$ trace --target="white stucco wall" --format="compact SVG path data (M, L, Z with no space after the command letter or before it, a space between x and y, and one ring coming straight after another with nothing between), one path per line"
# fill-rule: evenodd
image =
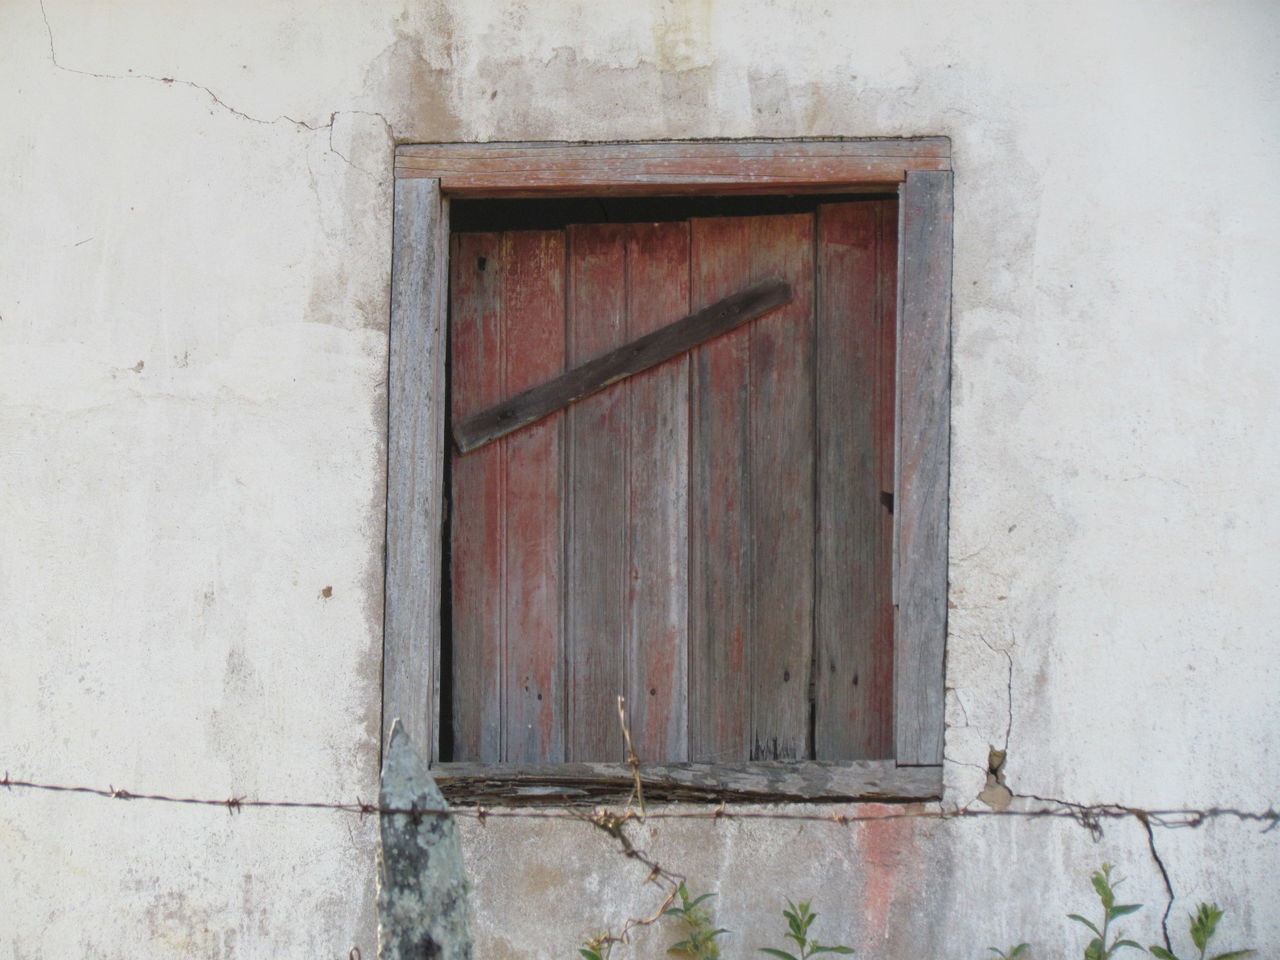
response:
M183 794L336 800L375 795L379 699L387 290L394 141L949 135L956 178L955 339L947 772L948 802L978 807L990 747L1007 748L1006 781L1015 794L1151 806L1274 806L1280 796L1280 486L1280 325L1280 70L1280 7L1270 2L669 2L173 3L5 0L0 14L0 598L0 764L12 777ZM0 955L12 957L345 957L353 945L372 957L373 823L329 812L226 812L0 789ZM645 842L700 889L715 888L738 957L769 941L783 896L813 897L825 938L852 943L863 957L968 957L1027 938L1054 956L1069 927L1062 914L1091 907L1085 874L1105 858L1121 864L1145 910L1128 928L1152 943L1165 890L1139 823L1109 825L1100 843L1072 824L1003 820L848 827L756 823L660 825ZM569 956L587 933L653 906L639 876L583 826L493 821L464 829L483 958ZM1280 950L1280 831L1223 822L1154 836L1176 892L1175 923L1201 897L1225 903L1230 941ZM628 956L659 957L670 937L653 933Z

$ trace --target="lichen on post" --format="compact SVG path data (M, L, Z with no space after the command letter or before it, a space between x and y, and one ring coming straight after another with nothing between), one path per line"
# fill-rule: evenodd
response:
M392 723L382 775L379 805L383 811L407 811L381 814L378 881L379 959L389 960L471 960L472 946L467 915L466 886L456 825L445 800L398 719Z

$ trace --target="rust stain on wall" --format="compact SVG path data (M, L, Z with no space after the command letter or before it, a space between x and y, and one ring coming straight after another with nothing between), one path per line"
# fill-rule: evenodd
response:
M892 917L902 883L904 869L915 862L915 822L906 819L888 820L867 823L857 834L864 869L862 904L865 918L862 949L868 953L879 953L891 931ZM877 805L869 805L859 810L866 813L893 812L894 808Z

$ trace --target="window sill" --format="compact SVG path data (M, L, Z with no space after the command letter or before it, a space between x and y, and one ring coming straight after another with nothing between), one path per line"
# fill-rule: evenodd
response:
M922 802L942 797L942 766L899 766L891 761L819 762L815 761L708 764L682 763L643 763L639 770L646 801L657 802L725 802L748 803L873 801L880 802ZM527 804L586 805L625 800L633 793L634 777L630 767L623 763L493 764L467 763L437 763L431 770L446 798L453 804Z

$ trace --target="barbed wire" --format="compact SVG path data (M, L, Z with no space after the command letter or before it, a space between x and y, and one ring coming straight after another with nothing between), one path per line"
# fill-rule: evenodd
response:
M754 821L826 823L838 826L905 820L951 821L965 819L1068 820L1086 829L1095 841L1102 837L1104 822L1131 819L1141 825L1170 897L1161 923L1165 944L1169 945L1167 919L1175 899L1171 883L1156 848L1153 828L1197 828L1210 821L1225 819L1262 826L1262 834L1276 829L1280 816L1273 804L1263 811L1221 806L1153 809L1113 803L1087 804L1032 794L1014 794L1018 807L977 809L930 800L875 798L810 801L797 799L804 809L732 808L723 800L711 808L704 804L690 809L646 808L641 762L633 747L624 698L618 697L618 715L625 741L632 783L630 794L619 811L605 805L548 807L461 805L395 807L357 799L353 801L252 799L243 794L222 798L169 794L12 778L6 769L0 784L5 792L24 791L72 794L103 799L222 808L234 815L252 809L341 813L359 816L408 816L416 823L427 817L472 818L482 826L490 819L575 821L608 835L620 855L643 864L649 872L643 883L656 885L661 892L655 909L640 916L630 916L614 933L611 928L586 941L589 948L604 956L612 945L629 943L633 932L656 923L672 911L677 897L684 895L684 876L662 865L631 839L629 828L650 821ZM770 804L781 802L777 796L754 801L743 796L734 802ZM814 803L833 808L828 811L813 810ZM352 948L351 960L359 960L359 948Z
M614 841L616 852L649 868L645 883L658 886L661 892L656 908L642 916L631 916L615 932L609 929L586 941L593 949L629 943L635 930L648 927L668 915L683 888L684 876L663 866L631 841L627 828L649 821L784 821L844 825L903 820L1014 819L1069 820L1081 826L1096 840L1101 839L1103 822L1132 819L1142 825L1170 895L1162 926L1168 946L1167 918L1175 897L1154 845L1153 828L1196 828L1212 820L1227 819L1263 825L1262 834L1272 831L1280 821L1280 813L1271 805L1265 811L1226 807L1149 809L1117 804L1081 804L1050 797L1026 796L1017 799L1042 805L1027 809L976 809L925 802L851 812L843 806L828 813L805 810L733 809L723 802L714 807L682 810L633 808L631 802L641 797L640 763L632 756L631 764L636 786L624 809L617 813L607 809L459 806L438 808L385 806L357 799L353 802L310 800L251 799L245 796L214 798L136 792L112 786L98 787L13 779L6 770L0 781L0 789L86 795L94 798L222 808L235 815L247 809L308 810L367 816L409 816L416 822L425 817L470 817L483 826L489 818L506 819L575 821L599 830Z
M1026 809L978 809L948 806L930 802L853 813L844 808L831 811L738 809L723 803L709 809L675 810L666 809L628 810L610 815L623 822L668 820L743 821L756 820L848 824L914 819L935 820L986 819L1057 819L1073 821L1095 833L1103 822L1130 819L1166 829L1195 828L1214 820L1227 819L1263 825L1264 834L1280 825L1280 813L1273 806L1261 811L1229 807L1151 809L1119 804L1085 804L1045 797L1022 797L1043 805ZM232 814L251 809L310 810L361 815L450 816L475 819L482 824L489 819L584 820L584 811L564 808L462 806L437 808L384 806L359 799L349 801L251 799L244 795L219 798L137 792L112 786L104 788L11 778L7 770L0 782L0 789L77 794L109 799L224 808ZM603 806L597 812L609 812Z

